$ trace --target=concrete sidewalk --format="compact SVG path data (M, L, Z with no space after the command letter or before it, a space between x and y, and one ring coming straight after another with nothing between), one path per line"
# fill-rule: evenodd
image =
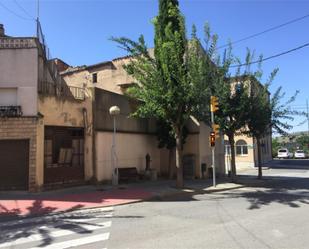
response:
M104 207L132 203L180 194L193 193L202 193L221 191L243 187L243 184L230 183L228 178L218 179L216 188L212 187L212 179L185 181L185 189L179 189L175 188L175 180L163 180L131 183L126 185L122 184L114 187L106 185L92 186L84 186L44 192L39 193L17 192L0 192L0 217L12 217L29 216L74 210L84 208ZM256 181L255 178L246 178L248 182Z

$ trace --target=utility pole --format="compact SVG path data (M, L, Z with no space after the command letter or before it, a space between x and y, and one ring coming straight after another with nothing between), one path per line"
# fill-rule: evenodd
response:
M216 172L215 155L215 143L216 139L219 135L219 127L216 123L215 125L214 115L214 111L215 112L219 109L218 104L218 97L214 96L211 96L211 103L210 107L211 113L211 118L212 130L210 134L210 144L212 153L212 157L213 179L213 186L216 187Z
M40 2L39 1L41 0L37 0L37 20L39 20L40 10Z
M307 114L307 119L308 125L308 129L307 132L309 137L309 112L308 99L306 100Z
M39 24L40 26L39 22L40 8L40 4L39 0L37 0L37 11L36 26L37 38L40 39L40 29Z
M111 160L112 178L112 185L118 185L118 158L116 152L116 115L117 117L120 113L120 108L117 106L111 106L109 110L110 115L113 117L113 135L112 139L111 156Z
M215 159L215 143L211 144L212 155L212 159L213 173L213 186L216 187L216 174ZM211 123L214 124L214 113L215 112L211 111ZM211 136L215 136L215 135L213 130ZM212 141L212 138L211 139ZM215 138L214 139L215 141Z

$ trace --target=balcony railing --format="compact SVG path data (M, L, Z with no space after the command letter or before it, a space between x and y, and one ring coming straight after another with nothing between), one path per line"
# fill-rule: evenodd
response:
M36 46L35 39L33 38L17 38L5 37L1 37L0 40L0 48L6 49L7 48L11 48L15 49L20 48L35 48Z
M18 117L22 116L22 111L21 106L0 106L0 117Z
M85 93L84 89L80 87L70 86L69 86L65 84L56 84L52 82L41 82L39 85L38 92L41 94L49 95L66 98L70 98L78 100L84 100L85 98Z

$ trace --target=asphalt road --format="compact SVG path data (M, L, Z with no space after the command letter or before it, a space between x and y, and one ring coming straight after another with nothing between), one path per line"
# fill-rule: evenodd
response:
M293 164L288 160L275 160L269 169L263 171L264 175L264 181L254 181L242 188L221 192L202 194L190 194L151 201L102 209L86 210L16 221L9 221L0 223L0 248L72 248L86 249L121 248L140 248L144 249L157 248L208 248L213 249L227 248L231 249L246 248L254 248L258 249L269 248L309 248L309 161L299 161ZM242 173L242 175L255 176L258 170L254 169Z
M302 167L306 169L309 169L309 159L276 159L271 162L273 163L270 163L270 167L273 168L284 167L292 170L298 167Z
M280 162L274 161L269 169L263 171L266 180L251 184L243 188L209 194L191 195L129 205L118 207L116 209L110 238L108 242L108 248L208 248L212 249L221 248L237 249L242 248L254 248L258 249L267 248L287 248L291 249L302 248L309 248L309 160L280 160ZM243 173L243 175L255 176L258 170L254 169Z

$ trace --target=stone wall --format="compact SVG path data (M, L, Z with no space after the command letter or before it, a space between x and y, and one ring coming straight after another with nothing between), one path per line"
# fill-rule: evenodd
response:
M29 140L29 191L34 192L39 190L37 175L37 159L36 155L37 151L37 139L38 117L17 117L15 118L0 118L0 140L15 139L13 140L25 139Z

